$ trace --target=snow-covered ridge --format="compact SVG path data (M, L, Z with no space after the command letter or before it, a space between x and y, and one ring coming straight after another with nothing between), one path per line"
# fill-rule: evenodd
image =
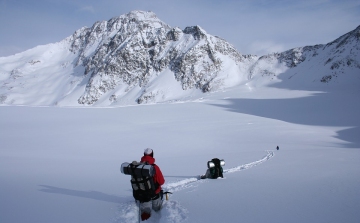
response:
M275 77L281 74L286 74L290 80L294 75L302 73L310 73L313 75L304 78L310 78L310 81L318 83L338 82L340 81L347 84L354 81L355 84L359 85L360 71L360 25L356 29L346 34L327 44L323 44L312 46L308 46L291 49L281 53L275 53L262 56L252 67L249 72L249 77L253 78L256 76L266 76ZM344 74L351 76L350 80L341 79Z
M328 44L295 48L281 53L275 53L259 57L252 55L242 55L230 44L221 38L209 34L199 26L186 27L183 31L177 27L173 28L163 22L152 12L134 11L106 21L97 22L90 28L84 27L78 30L72 35L58 43L40 46L13 56L0 58L0 104L17 105L77 106L82 105L113 106L181 100L190 96L197 97L205 92L211 92L244 84L248 82L267 84L279 79L285 80L311 70L315 67L319 72L301 79L310 79L304 82L326 83L340 82L342 73L350 73L347 82L353 83L352 77L358 78L354 82L358 84L359 62L359 27ZM284 78L287 74L290 78Z

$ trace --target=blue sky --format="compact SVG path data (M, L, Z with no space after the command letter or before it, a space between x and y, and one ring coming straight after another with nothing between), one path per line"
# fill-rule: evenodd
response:
M176 0L91 0L0 0L0 56L8 56L41 45L57 42L73 34L74 31L84 26L90 27L97 21L108 20L113 17L128 13L133 10L153 11L162 21L173 27L177 26L183 29L187 26L199 25L209 33L223 38L232 44L243 54L254 54L261 55L272 52L281 52L295 47L327 43L352 30L360 25L360 0L306 0L300 1L290 0Z

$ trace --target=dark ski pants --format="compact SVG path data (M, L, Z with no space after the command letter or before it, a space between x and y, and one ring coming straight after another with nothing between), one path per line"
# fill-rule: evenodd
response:
M163 201L163 196L160 196L160 193L158 197L148 202L146 202L140 203L140 207L141 213L147 212L145 213L151 213L151 209L157 212L158 211L161 209Z

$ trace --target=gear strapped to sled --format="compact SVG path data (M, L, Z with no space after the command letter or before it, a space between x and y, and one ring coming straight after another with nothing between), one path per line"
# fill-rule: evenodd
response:
M137 200L141 202L147 202L149 201L156 196L155 192L157 188L154 182L153 177L155 174L155 169L152 165L145 163L139 163L135 161L131 162L133 163L123 163L121 166L121 172L125 174L126 175L131 175L131 183L133 191L133 197Z
M225 164L225 161L217 158L213 158L210 162L209 160L207 164L210 171L210 174L213 179L215 179L219 177L223 178L223 170L222 166L226 165Z

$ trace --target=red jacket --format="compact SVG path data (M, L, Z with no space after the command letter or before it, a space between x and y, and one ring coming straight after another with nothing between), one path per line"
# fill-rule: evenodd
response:
M165 180L162 173L160 169L155 163L155 159L152 157L148 155L144 155L141 159L142 164L143 163L147 162L149 164L153 165L155 169L155 174L154 177L153 175L154 183L159 185L159 186L155 192L157 194L159 193L161 189L161 184L162 186L165 182Z

